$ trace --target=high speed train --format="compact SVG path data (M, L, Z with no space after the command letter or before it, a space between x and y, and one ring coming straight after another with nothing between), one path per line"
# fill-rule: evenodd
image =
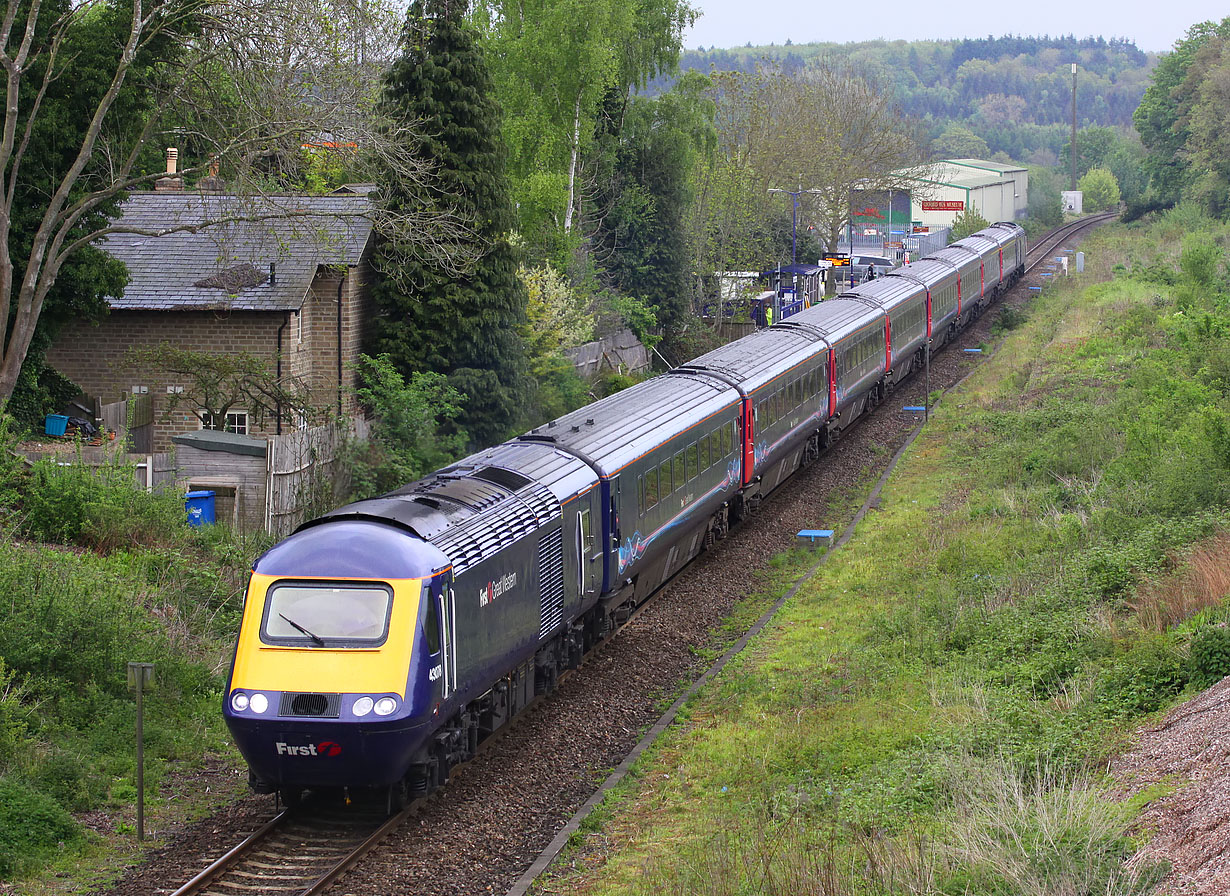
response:
M1002 222L848 292L377 498L349 504L308 522L254 563L223 707L227 724L249 766L252 788L296 800L306 788L386 788L392 804L433 790L493 732L580 662L583 654L689 561L719 538L800 467L817 459L841 432L884 398L1023 273L1027 246L1022 228Z

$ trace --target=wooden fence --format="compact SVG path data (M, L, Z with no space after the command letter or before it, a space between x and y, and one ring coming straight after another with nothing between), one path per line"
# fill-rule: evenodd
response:
M341 449L353 430L339 425L327 425L269 438L266 460L264 530L278 537L286 536L311 515L333 509L347 490L349 480L340 463Z

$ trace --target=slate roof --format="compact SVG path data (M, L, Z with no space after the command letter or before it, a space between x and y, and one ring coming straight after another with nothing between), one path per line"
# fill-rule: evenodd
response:
M320 265L357 265L371 235L373 202L365 195L291 195L252 197L186 191L134 193L124 202L117 224L154 232L189 224L195 228L157 236L113 232L104 239L101 247L127 265L130 280L122 296L108 299L113 310L234 310L279 311L300 309ZM214 223L225 218L257 219Z

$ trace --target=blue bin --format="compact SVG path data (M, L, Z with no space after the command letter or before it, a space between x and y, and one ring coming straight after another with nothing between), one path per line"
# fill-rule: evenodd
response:
M215 492L207 490L203 491L192 491L187 493L185 502L188 518L188 522L190 526L198 527L204 525L211 525L215 523Z
M65 415L47 415L45 419L45 434L52 436L65 436L69 417Z

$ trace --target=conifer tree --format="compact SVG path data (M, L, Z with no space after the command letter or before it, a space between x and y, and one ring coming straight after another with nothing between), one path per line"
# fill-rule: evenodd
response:
M524 348L517 331L525 318L526 294L517 274L517 257L509 238L513 223L499 113L476 34L465 21L466 0L415 0L410 7L403 37L403 53L389 72L385 90L386 113L397 123L419 123L422 153L436 165L432 186L394 182L381 184L383 201L396 209L432 208L449 212L470 229L472 256L451 267L408 250L391 238L383 240L378 250L375 296L379 312L371 352L388 354L404 377L422 371L442 372L465 399L457 424L469 434L473 446L485 446L508 436L528 393Z

